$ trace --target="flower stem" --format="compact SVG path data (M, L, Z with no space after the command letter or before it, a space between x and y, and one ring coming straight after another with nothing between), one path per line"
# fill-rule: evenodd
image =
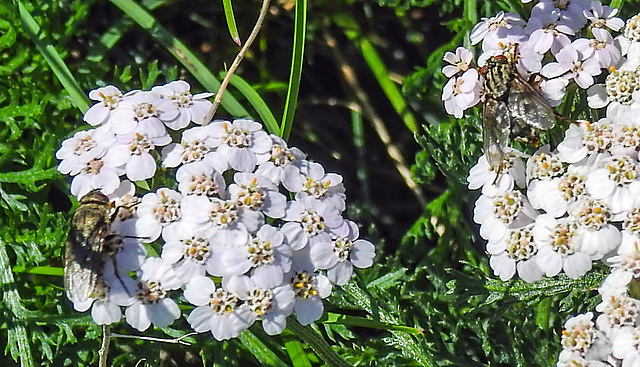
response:
M111 335L110 334L110 327L107 325L103 325L103 338L101 347L98 352L99 358L99 367L107 367L108 353L110 342Z
M337 367L349 367L350 365L338 354L337 354L325 340L309 326L304 326L299 323L295 317L289 317L287 320L287 328L295 334L299 338L308 344L316 353L328 366Z

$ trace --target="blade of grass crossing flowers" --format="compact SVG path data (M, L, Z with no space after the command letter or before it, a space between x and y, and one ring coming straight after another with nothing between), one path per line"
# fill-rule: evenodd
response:
M295 14L294 37L291 68L286 100L280 129L281 135L285 140L288 140L292 127L296 109L299 90L304 59L304 51L306 34L307 14L307 0L296 0L295 5Z
M254 334L248 330L246 330L240 334L239 338L245 348L259 361L261 365L267 366L284 367L288 365L280 359L277 355Z
M165 28L157 22L155 18L142 7L132 0L111 0L112 3L120 9L166 48L207 90L214 91L219 88L220 83L215 77L198 58L195 54L188 49L184 44ZM226 92L221 104L228 113L234 116L241 117L250 116L244 107L230 94Z
M71 98L78 109L84 113L89 107L89 101L84 92L54 47L40 30L40 27L21 1L16 1L18 8L22 24L39 51L43 56L48 64Z
M228 28L230 35L235 43L240 46L241 42L236 24L231 0L223 0L223 6L226 20Z
M248 101L256 111L269 132L276 135L280 135L280 129L276 120L273 114L267 105L258 93L244 79L237 75L233 75L229 83L238 90Z

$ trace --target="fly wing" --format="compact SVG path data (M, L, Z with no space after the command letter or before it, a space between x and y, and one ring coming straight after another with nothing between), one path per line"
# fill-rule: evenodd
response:
M504 149L508 146L510 129L510 118L509 109L506 102L489 98L485 102L483 110L483 139L485 155L490 165L495 168L500 167L504 160L505 156Z
M555 123L555 114L553 109L539 91L537 90L521 77L517 74L513 79L509 90L508 101L508 107L514 123L521 126L529 125L541 130L547 130L553 127Z
M73 303L83 302L90 298L95 289L96 283L104 268L104 261L103 256L105 238L109 230L109 226L104 222L99 222L92 228L79 228L73 223L66 243L65 258L64 280L67 296ZM79 216L83 216L84 212L79 212Z

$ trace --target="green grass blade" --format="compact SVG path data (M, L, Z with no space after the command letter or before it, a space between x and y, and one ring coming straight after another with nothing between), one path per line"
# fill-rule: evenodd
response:
M23 273L43 275L52 276L58 276L62 277L64 272L63 268L59 267L45 266L27 267L23 266L14 266L11 270L15 273Z
M305 352L302 343L296 340L291 340L293 341L288 341L284 343L287 352L292 363L292 367L313 367Z
M88 51L87 60L98 63L102 61L112 47L113 48L122 37L135 23L130 18L126 17L122 17L112 25ZM169 2L171 0L142 0L142 6L150 10L152 10Z
M40 27L35 20L24 6L21 1L16 1L23 26L26 31L38 50L43 56L48 64L71 98L78 109L84 113L89 107L89 101L84 92L54 47L41 32Z
M394 109L403 121L409 130L415 133L419 131L418 124L415 117L411 112L406 102L399 89L391 78L386 66L373 45L366 37L362 36L360 29L357 26L357 22L345 14L341 14L334 17L335 22L342 28L345 35L359 47L361 53L370 70L371 70L384 93Z
M241 42L236 24L233 9L231 0L223 0L223 4L225 15L226 21L228 26L229 32L233 40L236 44L240 46Z
M345 325L362 327L385 330L391 331L391 330L403 332L416 335L422 334L425 331L422 329L399 325L395 325L361 317L331 313L327 313L326 318L321 322L324 324L332 324L332 323Z
M163 26L158 23L152 15L134 1L130 0L111 0L111 2L137 23L142 28L146 30L150 35L164 46L208 91L217 91L221 83L216 78L198 58L195 54L188 49L185 45ZM222 105L225 110L233 116L240 117L248 117L249 115L246 109L229 93L225 93L222 99Z
M231 77L230 84L233 86L244 96L256 111L269 132L276 135L280 135L280 129L276 120L273 114L260 95L252 88L250 84L236 74Z
M280 359L277 355L254 334L248 330L246 330L240 334L239 339L247 350L259 361L261 365L266 366L285 367L288 365Z
M304 51L306 34L307 14L307 0L296 0L295 5L295 14L294 37L291 68L286 100L280 129L282 137L286 140L289 138L293 123L297 102L301 78L302 68L304 60Z

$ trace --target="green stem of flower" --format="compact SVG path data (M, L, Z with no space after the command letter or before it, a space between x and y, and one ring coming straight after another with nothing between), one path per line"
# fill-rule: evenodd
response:
M309 326L304 326L299 323L295 317L289 317L287 320L287 328L295 334L299 338L308 344L316 353L328 366L337 367L349 367L350 365L338 354L337 354L325 340Z

